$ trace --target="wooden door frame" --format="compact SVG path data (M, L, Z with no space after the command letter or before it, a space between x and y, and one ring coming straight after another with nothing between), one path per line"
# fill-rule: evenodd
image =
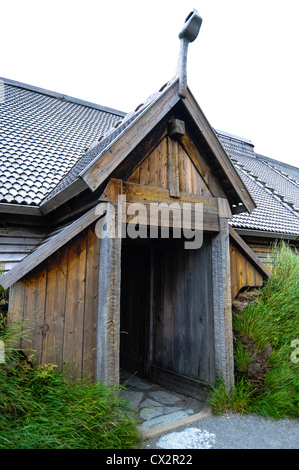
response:
M227 390L230 390L233 384L233 346L231 312L230 260L229 251L229 238L228 219L232 217L227 200L222 198L210 198L192 197L181 194L180 201L202 202L204 206L204 223L203 230L214 233L212 247L213 281L213 291L215 358L217 375L223 378ZM97 356L96 378L113 385L119 384L120 306L121 259L121 238L109 239L101 240L99 279ZM124 183L120 180L110 179L102 198L106 202L116 203L119 195L130 194L129 203L134 200L145 202L164 200L168 202L172 200L168 190L164 190L133 184ZM110 222L115 228L118 223L117 217L108 214Z

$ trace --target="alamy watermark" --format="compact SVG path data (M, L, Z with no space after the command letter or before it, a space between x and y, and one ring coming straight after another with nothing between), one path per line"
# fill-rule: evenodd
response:
M162 238L181 238L185 240L184 245L185 249L197 249L201 247L203 242L203 203L182 203L176 202L168 204L163 202L159 203L153 202L148 204L138 203L126 203L126 195L118 196L118 203L100 203L96 208L96 215L101 216L96 225L96 235L100 238L149 238L153 239Z

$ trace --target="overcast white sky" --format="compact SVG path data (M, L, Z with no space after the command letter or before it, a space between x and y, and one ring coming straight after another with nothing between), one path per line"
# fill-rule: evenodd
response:
M188 85L212 126L251 140L255 146L255 151L299 167L298 135L299 88L299 68L298 64L299 32L298 22L299 0L137 0L0 0L0 76L62 93L128 112L133 110L150 95L155 92L175 74L179 49L178 34L189 12L195 7L204 20L197 40L190 44L188 58Z

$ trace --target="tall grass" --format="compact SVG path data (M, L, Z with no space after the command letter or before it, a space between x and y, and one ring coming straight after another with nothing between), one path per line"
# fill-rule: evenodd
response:
M6 362L0 365L0 449L129 449L136 448L141 442L137 424L131 414L126 411L126 403L119 398L117 388L110 388L98 383L70 382L65 379L63 372L58 372L52 364L44 367L34 368L12 348L6 347ZM0 338L8 345L15 337L16 331L7 330L0 332Z
M252 412L273 418L294 417L299 417L299 359L290 355L295 352L291 345L294 340L299 340L299 257L293 252L289 246L284 243L275 247L272 272L272 276L262 290L258 300L251 302L243 313L233 314L235 375L235 386L231 395L226 393L221 382L213 390L210 404L215 413L220 413L229 409L238 412L238 396L242 398L242 412ZM266 347L271 353L267 363L265 376L259 380L252 380L249 376L249 371L254 361L262 355ZM244 339L253 343L254 349L246 347Z
M20 353L14 346L19 343L20 337L26 333L21 325L11 325L8 329L6 319L8 300L8 292L3 290L0 285L0 340L4 342L5 348L5 363L0 363L0 449L130 449L135 448L140 444L141 440L137 423L133 417L127 410L127 404L119 397L118 388L110 388L98 383L88 383L81 380L76 382L70 382L65 379L63 372L58 372L53 365L35 368Z

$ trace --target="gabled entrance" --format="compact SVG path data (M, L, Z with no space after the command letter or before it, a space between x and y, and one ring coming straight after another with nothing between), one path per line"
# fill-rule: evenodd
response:
M24 298L29 306L36 301L36 292L27 288L30 275L46 288L38 292L43 332L51 331L51 344L57 346L53 333L57 327L56 314L48 306L48 299L56 299L45 276L34 269L43 262L44 273L54 273L47 260L57 251L65 260L71 244L76 246L78 236L87 250L72 250L72 269L65 272L72 289L68 289L68 283L60 284L63 309L61 315L71 321L71 329L61 323L58 333L64 335L64 351L74 351L75 345L80 362L86 349L92 352L91 371L95 378L111 386L119 383L119 359L134 370L156 381L196 393L221 376L228 391L233 382L229 241L228 219L232 217L232 212L242 212L253 209L255 205L237 172L189 90L183 100L178 93L179 82L175 80L162 91L152 101L126 120L89 152L90 161L78 175L74 193L68 186L64 201L72 194L72 201L80 192L87 197L86 204L96 204L90 210L82 215L52 237L7 274L1 284L7 288L13 285L12 310L23 313L23 320L33 312L24 310ZM168 205L173 203L189 205L189 215L195 217L198 205L203 209L203 245L196 249L184 250L183 240L155 238L137 241L115 236L119 225L131 223L132 215L127 209L133 204L142 204L146 209L160 203ZM147 211L140 225L162 229L167 223L163 218L155 224L147 221ZM91 245L86 244L84 232L89 226L92 233ZM98 226L107 225L106 237L99 236ZM174 230L176 226L173 218L169 226ZM119 206L124 206L124 212L118 212ZM70 311L74 314L70 317L65 313Z

